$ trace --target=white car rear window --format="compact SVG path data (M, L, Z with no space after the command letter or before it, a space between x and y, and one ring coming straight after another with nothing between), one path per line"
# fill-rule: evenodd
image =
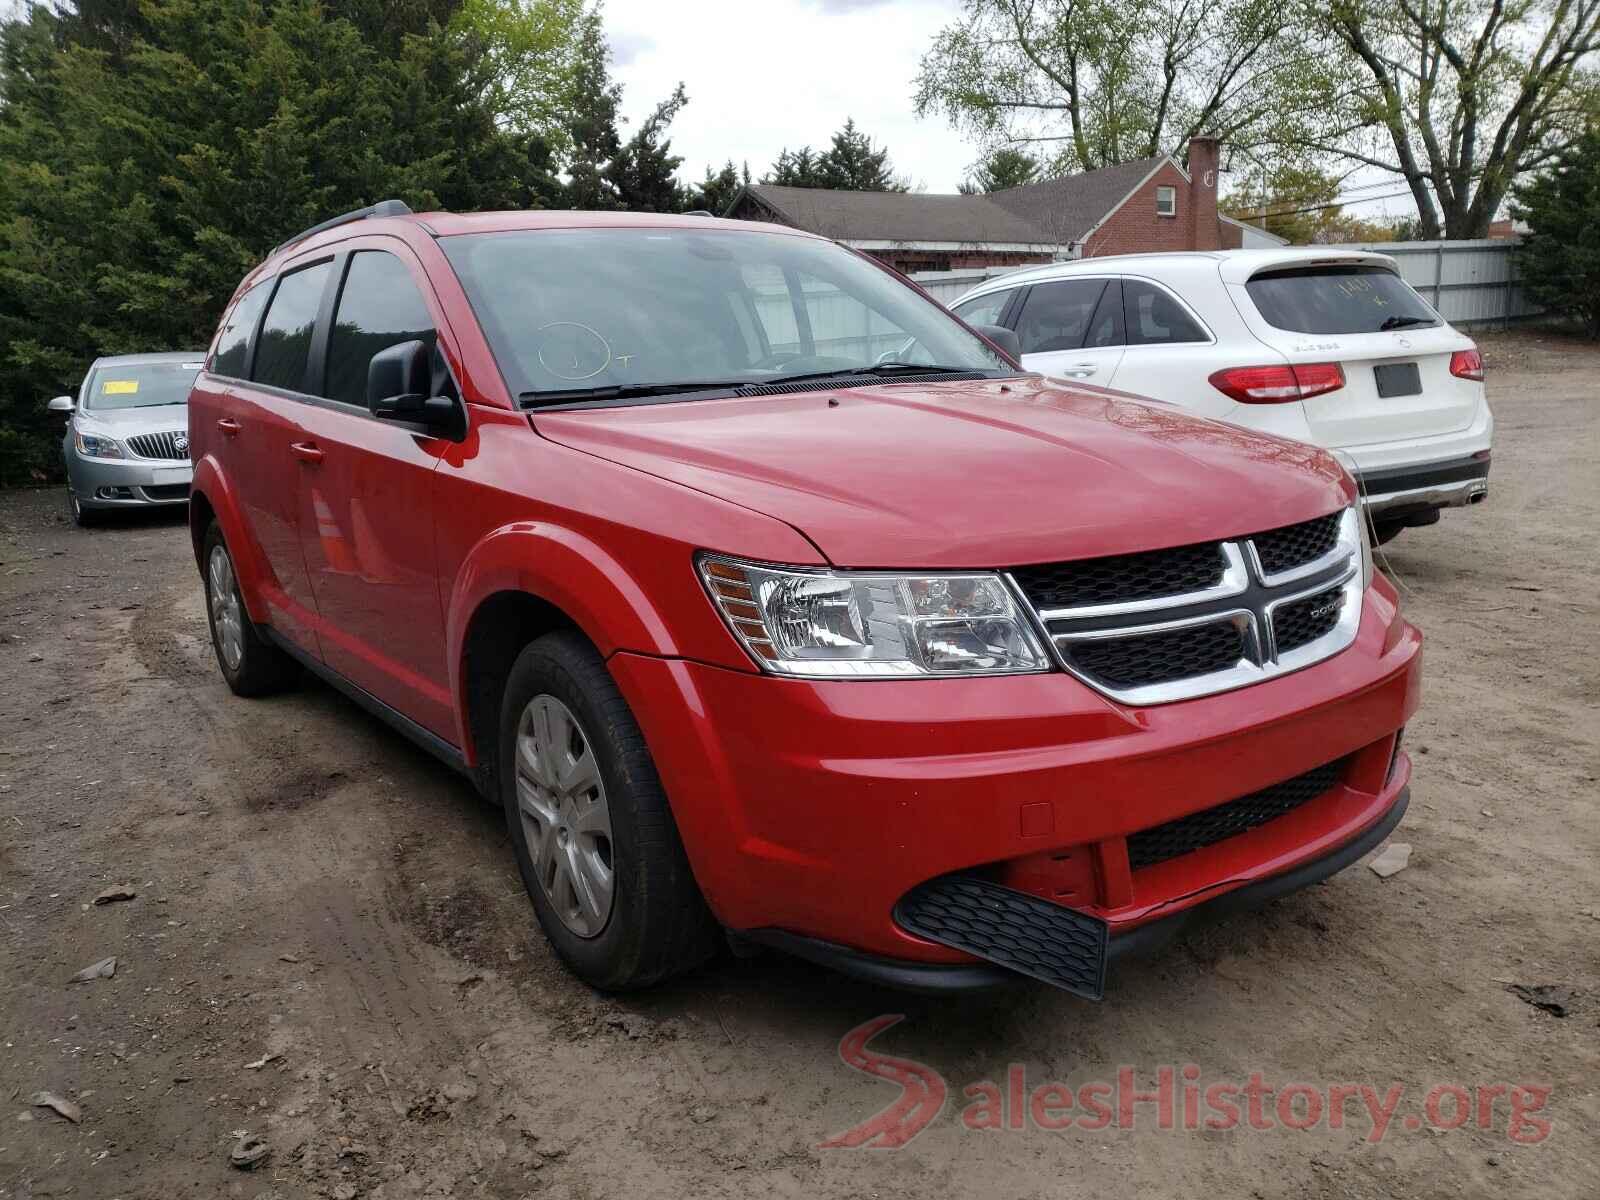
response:
M1367 265L1323 266L1266 272L1249 279L1245 287L1262 318L1278 329L1315 334L1355 334L1436 325L1439 319L1410 287L1388 268Z

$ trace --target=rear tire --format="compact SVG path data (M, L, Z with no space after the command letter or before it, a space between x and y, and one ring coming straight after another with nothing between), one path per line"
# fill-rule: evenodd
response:
M619 991L645 987L698 965L716 952L720 931L695 882L665 794L639 727L599 654L582 635L567 630L542 636L523 649L508 676L500 713L497 778L518 866L543 930L556 953L578 977L596 988Z
M202 575L206 596L206 610L214 650L225 681L235 694L247 697L261 696L285 689L297 680L299 669L294 660L259 634L244 606L232 560L218 523L212 520L203 542Z

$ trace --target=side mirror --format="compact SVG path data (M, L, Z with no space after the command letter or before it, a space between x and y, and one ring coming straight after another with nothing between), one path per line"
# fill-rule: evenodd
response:
M49 400L47 404L47 411L54 413L72 414L75 410L75 404L73 398L68 395L59 395Z
M973 325L973 328L1006 353L1014 360L1020 362L1022 352L1019 339L1014 331L1006 327L994 325Z
M447 397L434 395L430 349L422 340L412 340L390 346L374 355L369 364L367 395L368 406L376 417L414 422L434 427L453 426L458 420L458 406Z

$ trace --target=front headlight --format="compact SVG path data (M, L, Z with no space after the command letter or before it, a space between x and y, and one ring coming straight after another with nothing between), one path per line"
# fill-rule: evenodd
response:
M816 678L844 678L1027 673L1050 669L1047 653L1002 580L995 574L910 575L775 568L704 554L697 564L708 591L737 637L760 665L770 672Z
M87 433L79 427L75 432L75 447L80 454L89 457L105 459L122 459L127 457L120 443L115 439L102 434Z

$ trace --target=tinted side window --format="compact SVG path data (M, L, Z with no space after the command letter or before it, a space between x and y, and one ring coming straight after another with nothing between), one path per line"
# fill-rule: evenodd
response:
M267 312L259 337L251 378L263 384L296 391L304 390L308 354L324 288L332 267L332 262L324 262L281 277Z
M1100 348L1124 345L1123 293L1121 281L1114 279L1108 282L1104 293L1094 313L1084 344L1084 348Z
M352 254L330 334L325 393L331 399L366 407L368 367L373 356L388 346L419 339L428 347L430 361L437 338L433 320L409 271L396 256L382 251L363 251Z
M1207 341L1208 337L1170 294L1155 285L1135 279L1124 279L1123 284L1126 336L1128 345L1145 345Z
M227 315L210 368L216 374L238 378L243 378L250 338L254 331L264 303L270 291L271 280L257 284L242 296Z
M953 311L969 324L978 325L999 325L1001 314L1015 293L1015 289L1004 289L965 302L954 307Z
M1082 347L1093 315L1106 285L1105 279L1086 279L1037 284L1031 289L1016 327L1023 354L1080 349Z

